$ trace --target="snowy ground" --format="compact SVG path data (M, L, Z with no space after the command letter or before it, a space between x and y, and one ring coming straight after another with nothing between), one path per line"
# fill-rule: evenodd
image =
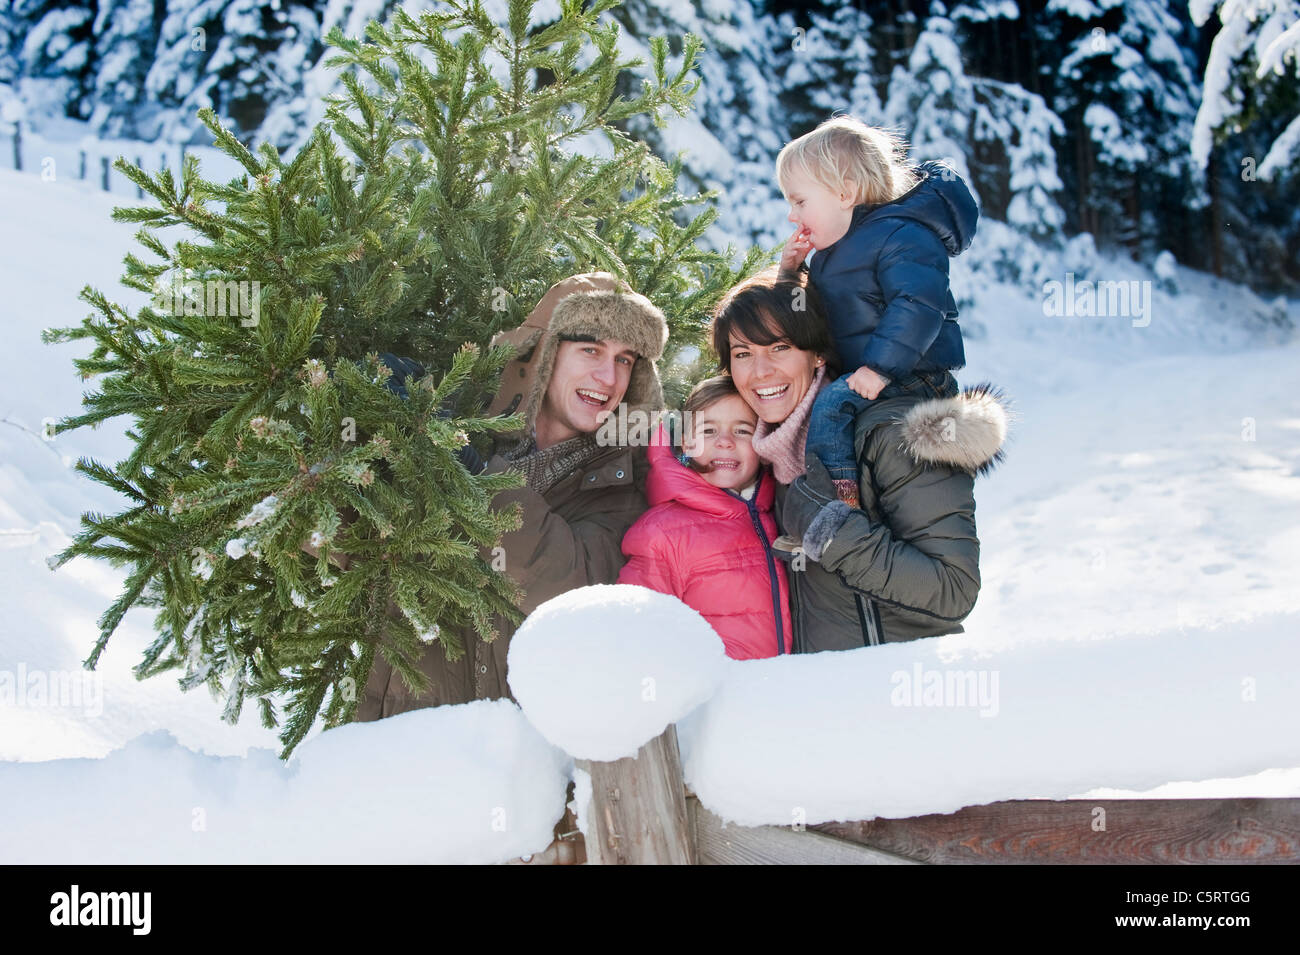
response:
M1179 270L1180 296L1156 295L1148 324L1139 328L1128 317L1045 317L1040 299L1001 285L984 290L975 310L988 335L968 341L963 385L990 379L1013 395L1018 413L1004 466L977 484L984 588L961 645L998 653L1024 644L1132 637L1133 652L1167 643L1138 637L1217 627L1226 642L1238 626L1300 609L1300 392L1295 378L1300 342L1268 325L1268 306L1239 286ZM78 183L0 170L0 280L7 291L3 316L8 347L0 359L0 574L0 675L38 672L75 679L97 636L96 618L120 592L122 572L80 559L51 574L43 560L66 545L83 510L116 511L114 496L71 471L68 465L82 455L115 462L127 452L122 428L85 429L41 440L42 420L76 413L82 389L70 360L84 345L43 346L40 329L76 324L88 309L75 298L83 283L125 300L116 280L134 228L109 221L110 207L123 201ZM0 761L103 756L143 733L166 728L183 746L213 755L244 755L252 747L279 747L251 707L238 727L219 721L219 706L202 690L182 695L169 675L140 683L129 673L153 633L149 612L132 610L114 637L78 705L0 705ZM1247 777L1150 789L1150 795L1300 795L1300 768L1262 765ZM1103 278L1151 278L1139 266L1106 262Z

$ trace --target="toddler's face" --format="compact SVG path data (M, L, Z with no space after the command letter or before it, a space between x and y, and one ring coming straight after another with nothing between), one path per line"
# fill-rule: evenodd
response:
M728 396L709 405L695 414L690 438L684 450L692 457L692 463L709 484L719 488L740 490L753 482L757 476L761 463L752 445L756 415L739 396Z
M851 222L855 197L844 194L836 194L799 170L795 169L788 172L786 184L786 196L791 208L788 220L805 231L814 249L821 250L835 243L845 235Z

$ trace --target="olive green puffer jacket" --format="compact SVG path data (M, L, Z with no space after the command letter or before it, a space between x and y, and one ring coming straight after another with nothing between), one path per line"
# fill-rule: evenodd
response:
M1009 416L1001 395L987 386L966 389L952 398L928 399L907 396L877 401L860 413L855 427L860 473L861 510L853 511L825 547L819 563L796 561L790 573L795 652L839 650L963 631L960 623L972 610L980 587L979 544L975 522L974 479L1000 462Z

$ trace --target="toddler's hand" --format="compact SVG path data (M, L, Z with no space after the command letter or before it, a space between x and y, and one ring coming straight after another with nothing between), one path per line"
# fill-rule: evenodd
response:
M800 264L806 257L812 246L806 229L800 228L788 238L782 253L780 264L780 271L797 271Z
M882 377L869 367L863 365L850 375L846 381L849 388L857 394L869 400L875 400L879 394L888 384L889 380Z

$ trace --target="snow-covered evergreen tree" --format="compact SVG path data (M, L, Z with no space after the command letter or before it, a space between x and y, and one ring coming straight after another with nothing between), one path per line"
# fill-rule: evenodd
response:
M145 81L154 58L160 25L155 19L155 0L102 0L93 23L95 46L92 127L101 135L114 138L154 138L147 118L158 108L148 93Z
M868 123L877 124L883 120L883 109L877 86L886 77L877 77L871 39L873 21L867 11L845 2L829 16L816 12L809 13L809 27L798 26L791 13L782 14L778 21L780 32L790 38L784 47L785 56L781 72L783 101L789 105L788 122L796 136L837 113L846 113Z
M965 74L953 23L943 15L934 15L927 20L905 67L895 67L889 83L889 94L884 110L885 124L899 131L910 143L909 158L914 161L941 159L953 167L969 184L978 197L969 162L971 135L970 126L975 104L974 85Z
M18 88L30 114L68 115L84 119L88 114L87 94L94 46L93 29L94 11L81 4L67 0L15 0L9 12L12 35L10 55L16 60Z
M149 97L163 107L140 133L145 138L160 137L184 141L200 134L192 119L198 108L212 108L243 138L252 138L273 105L301 97L305 73L324 53L317 4L307 0L173 0L160 30L157 53L145 83Z
M1096 234L1100 240L1125 244L1136 254L1144 237L1149 239L1156 196L1171 183L1184 183L1188 180L1184 145L1190 136L1197 85L1190 57L1179 42L1184 25L1169 12L1169 0L1049 0L1045 11L1058 36L1066 40L1068 49L1056 72L1054 109L1065 123L1076 156L1070 172L1077 211L1076 227Z
M17 46L21 41L18 19L14 7L6 4L0 11L0 84L11 85L17 79L19 68L17 54Z
M772 41L772 19L759 16L753 4L710 0L690 0L666 5L647 0L628 0L605 15L621 24L620 46L626 53L645 59L644 38L655 34L694 35L704 43L697 67L701 84L695 112L685 117L669 116L661 127L640 116L628 131L651 145L666 162L681 154L683 185L693 189L717 191L719 216L712 241L719 248L731 242L741 247L756 242L774 245L785 216L773 172L773 158L789 136L778 98L779 80L765 46ZM637 87L648 75L645 66L624 78L629 90Z
M1190 0L1191 15L1196 25L1203 25L1217 9L1222 26L1214 40L1205 69L1204 90L1195 121L1195 130L1191 145L1192 157L1198 170L1205 169L1215 137L1228 132L1238 132L1262 114L1282 110L1289 121L1268 146L1266 154L1257 162L1251 157L1254 174L1267 181L1282 172L1293 172L1300 164L1300 110L1297 106L1297 81L1300 77L1300 0Z
M1040 242L1055 245L1061 241L1066 216L1055 198L1063 187L1058 171L1053 138L1063 136L1065 127L1040 96L1026 91L1018 85L980 78L974 84L975 111L972 132L977 158L974 167L984 200L984 214L1004 219L1017 230Z

